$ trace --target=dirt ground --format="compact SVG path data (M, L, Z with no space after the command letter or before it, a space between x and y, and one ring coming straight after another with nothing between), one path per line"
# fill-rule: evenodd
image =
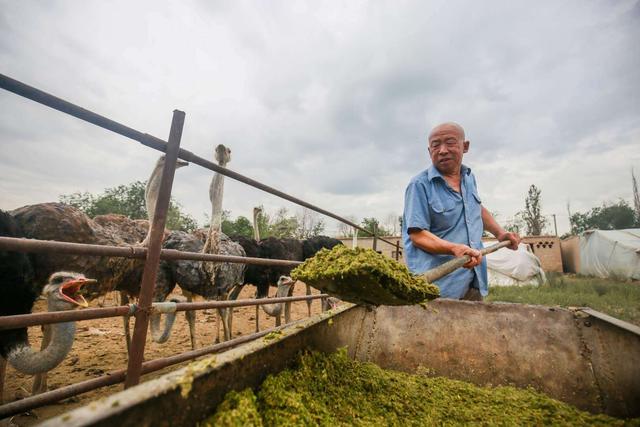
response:
M50 390L97 377L116 369L126 368L127 358L122 319L118 317L112 318L81 321L77 323L77 332L72 350L63 362L49 373L48 386ZM123 389L122 383L90 392L1 421L0 425L28 426L85 404L91 401ZM145 360L168 356L191 350L187 323L182 313L179 313L170 338L165 344L157 344L147 340L145 355ZM33 380L33 376L21 374L8 365L4 394L4 398L6 403L30 396ZM217 324L217 317L214 310L197 311L197 348L213 344L216 338ZM243 307L234 309L233 328L233 337L255 333L255 307ZM291 318L297 320L308 316L306 301L292 303ZM117 305L117 294L113 293L91 303L91 307ZM275 327L275 319L260 310L260 330ZM29 329L29 338L33 346L39 347L42 334L39 327L33 327ZM143 381L154 378L188 363L184 362L144 376ZM256 288L246 285L239 298L252 298ZM321 312L321 300L313 300L312 305L312 315ZM294 295L305 295L305 286L299 283L294 290ZM45 301L39 301L33 312L39 312L45 309ZM270 294L275 295L275 288L272 288ZM131 320L131 330L133 331L133 320Z

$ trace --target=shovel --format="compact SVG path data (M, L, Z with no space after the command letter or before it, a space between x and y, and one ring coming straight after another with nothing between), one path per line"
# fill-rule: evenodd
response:
M472 258L466 254L465 256L453 259L438 266L422 274L422 276L429 284L441 278L460 268ZM512 243L509 241L504 241L482 249L480 251L483 256L494 252L502 248L509 246Z
M318 261L323 269L326 265L326 272L306 275L302 270L297 278L322 291L346 301L358 304L381 305L412 305L435 299L439 296L439 291L433 282L460 268L471 259L468 255L450 260L437 267L417 276L412 275L402 266L406 273L399 276L386 274L384 266L397 262L376 253L377 258L373 261L367 261L367 258L357 259L351 267L331 272L330 267L340 259L341 252L333 254L334 258ZM480 250L483 255L489 254L509 245L511 242L505 241ZM345 252L354 250L336 247L334 250ZM363 254L362 249L356 249L356 254ZM316 257L324 255L318 253ZM295 269L292 275L296 273Z

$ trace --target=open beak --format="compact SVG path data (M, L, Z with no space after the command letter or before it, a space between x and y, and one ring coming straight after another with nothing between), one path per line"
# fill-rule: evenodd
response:
M59 291L61 296L66 300L72 303L84 308L88 307L88 304L84 297L79 293L81 287L88 284L97 283L95 279L80 278L78 279L69 281L60 286Z

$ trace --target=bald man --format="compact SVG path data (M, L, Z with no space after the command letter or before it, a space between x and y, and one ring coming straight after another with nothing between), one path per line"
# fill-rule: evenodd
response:
M428 150L432 163L430 167L413 178L406 189L402 231L407 265L414 274L422 273L455 257L468 255L472 258L464 267L436 281L444 298L482 300L488 293L486 261L478 250L483 247L481 239L483 230L487 230L500 241L511 241L510 249L516 250L521 238L517 234L505 231L482 204L477 189L476 180L469 167L461 163L464 153L468 152L470 142L465 139L464 129L456 123L444 123L433 128L428 139Z

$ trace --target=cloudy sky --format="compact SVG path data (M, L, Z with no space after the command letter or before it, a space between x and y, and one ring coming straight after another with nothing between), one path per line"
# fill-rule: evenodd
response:
M384 218L402 213L404 189L408 180L430 164L425 147L429 128L442 121L457 121L465 127L472 146L465 160L476 174L483 203L503 222L522 208L529 184L542 188L544 214L557 213L560 234L568 229L566 203L576 212L622 198L631 201L631 167L640 175L640 3L636 1L438 1L256 2L172 1L0 1L0 72L147 133L167 139L173 109L187 112L182 147L209 159L220 142L233 149L229 168L344 216ZM2 90L0 98L0 209L12 209L27 204L58 200L59 195L79 191L101 192L104 188L146 179L157 157L156 152L124 138ZM209 210L208 193L211 172L194 165L177 171L173 196L200 221ZM249 216L252 207L263 203L269 211L284 206L295 212L296 205L227 179L224 206L235 215ZM336 229L334 221L328 221L328 232Z

